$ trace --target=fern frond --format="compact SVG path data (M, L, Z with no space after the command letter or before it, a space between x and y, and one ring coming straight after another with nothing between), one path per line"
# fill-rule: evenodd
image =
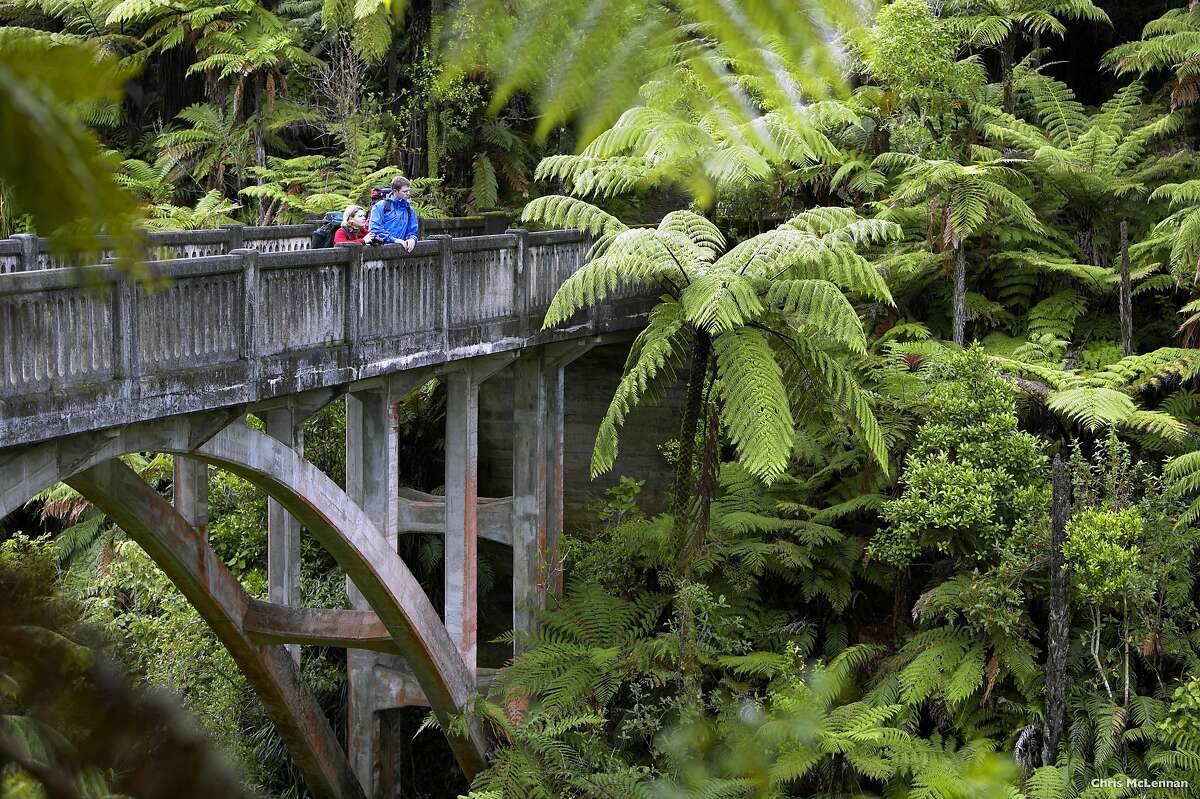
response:
M783 383L783 374L765 337L760 331L749 328L740 328L717 336L713 343L719 381L717 385L722 399L721 418L738 453L740 463L752 474L769 483L784 473L790 457L794 425L787 391Z

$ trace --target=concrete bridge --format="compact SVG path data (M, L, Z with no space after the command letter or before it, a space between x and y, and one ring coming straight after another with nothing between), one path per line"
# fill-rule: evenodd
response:
M477 553L480 536L512 548L513 626L523 630L561 578L556 546L564 515L564 414L567 366L605 341L627 341L644 323L647 300L627 294L554 330L541 330L541 319L556 289L583 263L589 243L578 230L433 237L409 254L399 247L308 249L308 227L236 228L148 236L151 280L134 283L108 263L71 268L34 236L0 242L0 519L55 482L66 481L107 513L148 552L209 623L258 692L314 795L336 799L378 795L378 711L405 705L428 705L443 721L469 710L470 699L491 677L478 667ZM250 598L207 543L207 469L210 464L242 475L268 494L268 602ZM447 384L445 498L426 495L399 486L396 403L435 374ZM299 645L347 647L350 688L348 747L344 750L298 674ZM347 572L352 610L300 608L300 527L307 529ZM329 402L347 401L346 490L303 458L303 422ZM480 386L503 373L489 407L503 409L508 440L500 448L512 461L492 471L511 479L511 497L480 498ZM445 602L440 614L397 553L398 535L415 531L444 534ZM173 503L166 502L118 458L124 454L149 451L175 454ZM491 743L484 728L471 719L466 734L449 738L454 755L468 777L485 766ZM245 425L247 413L264 420L265 433ZM480 232L451 224L448 233Z

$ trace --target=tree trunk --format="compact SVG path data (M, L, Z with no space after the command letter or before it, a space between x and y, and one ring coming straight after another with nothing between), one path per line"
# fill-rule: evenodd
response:
M694 486L694 446L704 402L704 390L712 346L711 336L703 330L697 330L693 341L686 403L681 423L679 456L674 477L671 510L677 530L686 530L685 522Z
M1050 549L1049 564L1050 586L1047 640L1045 716L1042 755L1043 765L1054 765L1065 724L1066 698L1066 662L1070 633L1069 591L1071 576L1070 570L1063 557L1063 548L1072 492L1071 478L1066 461L1060 453L1054 457L1052 468L1052 504L1050 526Z
M965 324L966 270L966 256L962 241L960 240L955 250L953 301L953 342L961 347L964 343Z
M1010 29L1001 47L1000 52L1001 79L1004 87L1003 102L1003 110L1010 115L1015 113L1015 89L1013 79L1018 32L1015 27Z
M265 169L267 162L265 135L265 118L264 118L266 98L265 75L256 75L254 84L255 90L254 134L255 156L256 165L261 169ZM265 198L259 196L258 201L259 217L265 215L266 207ZM262 186L266 181L264 174L260 171L256 178L257 185Z
M699 466L699 474L693 494L689 496L689 502L694 498L696 506L694 516L690 520L690 532L677 557L677 572L686 578L690 577L690 564L704 544L709 530L711 515L711 504L717 488L719 476L719 418L716 406L709 399L716 377L715 363L708 371L701 407L704 418L703 446Z
M1123 353L1126 357L1133 353L1133 345L1132 340L1133 332L1131 284L1129 255L1128 222L1123 219L1120 224L1121 262L1119 301L1119 313Z

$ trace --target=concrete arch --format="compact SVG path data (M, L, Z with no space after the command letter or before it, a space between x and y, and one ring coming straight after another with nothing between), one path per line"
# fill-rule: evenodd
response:
M266 435L239 424L225 425L229 415L194 414L56 440L8 453L0 463L0 515L6 515L41 490L97 464L131 452L160 451L193 457L243 476L280 503L314 534L343 568L403 652L436 715L446 724L449 715L464 711L473 689L468 672L442 621L413 575L371 520L334 482L294 451ZM448 736L454 755L469 778L485 767L489 743L478 722L469 723L467 737Z
M326 799L364 799L364 793L324 714L305 686L289 653L281 645L258 645L247 633L243 620L253 600L200 534L143 480L120 460L109 460L69 477L67 482L116 521L119 526L146 551L215 632L259 696L313 795Z

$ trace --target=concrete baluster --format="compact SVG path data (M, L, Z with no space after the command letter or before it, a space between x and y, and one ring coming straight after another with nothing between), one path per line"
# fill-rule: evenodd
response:
M359 361L361 320L363 313L363 273L364 245L355 243L341 243L336 248L347 257L345 285L344 317L345 327L344 336L350 356L349 362L357 367Z
M222 230L226 231L227 237L225 245L225 253L231 253L244 247L244 226L239 224L228 224L219 226Z
M452 284L453 280L453 266L452 237L448 235L440 235L431 237L438 242L440 267L437 297L437 301L440 311L439 330L441 334L443 351L449 351L450 337L451 304L453 300Z
M140 347L140 307L136 282L127 276L117 275L113 285L113 347L112 352L114 379L128 381L130 388L126 396L131 399L138 393L134 387L141 372Z
M504 232L514 235L517 240L514 262L514 290L513 305L514 315L522 320L521 331L524 336L531 335L538 330L540 320L532 318L530 311L532 304L532 292L534 284L534 277L531 273L528 251L528 231L523 229L510 229Z
M228 253L240 259L243 276L242 341L241 356L247 363L248 376L251 382L257 383L259 323L258 301L259 279L257 264L258 252L252 249L240 248Z
M39 241L38 236L31 234L13 234L11 238L20 242L21 246L20 265L18 271L33 271L38 269Z

